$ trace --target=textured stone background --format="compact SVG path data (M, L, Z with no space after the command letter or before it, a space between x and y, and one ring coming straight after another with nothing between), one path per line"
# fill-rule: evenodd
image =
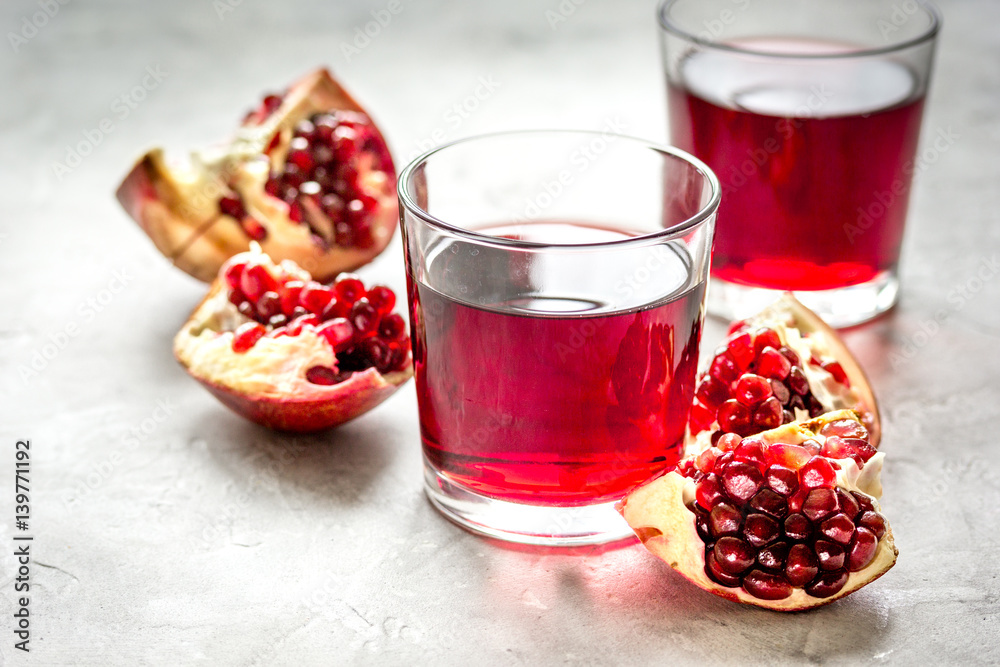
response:
M885 412L885 500L902 556L888 576L850 598L806 615L781 615L741 608L694 589L639 547L558 553L506 547L467 534L436 515L422 494L413 385L377 410L331 434L296 438L273 435L228 413L184 374L170 356L170 339L206 288L170 267L118 207L111 193L140 151L154 142L185 149L224 135L263 90L276 89L319 63L328 63L374 112L401 162L432 141L493 129L538 126L599 128L612 119L637 136L665 138L664 106L652 2L587 1L553 29L544 12L558 8L557 0L476 3L401 0L403 9L362 51L347 58L341 48L384 2L78 1L68 3L16 51L6 36L2 49L0 272L5 316L0 328L0 619L0 664L141 664L467 663L508 664L959 663L1000 661L998 633L1000 478L996 425L1000 403L1000 279L975 277L1000 254L1000 122L1000 6L992 0L942 0L946 21L924 134L949 131L957 137L918 178L905 250L903 303L894 313L846 337L869 371ZM16 437L33 440L33 631L30 657L13 650L12 449ZM107 117L114 128L75 169L57 176L52 166ZM399 241L362 273L400 289L403 279ZM19 32L40 2L5 0L0 11L3 33ZM147 67L161 68L165 78L123 117L120 97L141 84ZM37 375L22 379L19 369L70 328L73 332ZM499 85L464 119L451 108L475 93L481 76ZM709 350L723 332L717 323L706 333Z

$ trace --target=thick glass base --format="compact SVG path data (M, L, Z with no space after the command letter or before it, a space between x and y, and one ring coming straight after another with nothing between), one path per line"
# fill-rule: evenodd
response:
M885 271L869 282L831 290L811 291L793 291L794 296L806 306L822 317L829 325L839 328L848 327L867 321L892 308L898 300L899 284L895 271ZM727 282L713 277L710 281L708 293L708 313L729 320L743 319L752 315L774 302L784 293L780 290L753 287Z
M469 531L496 539L523 544L568 547L599 544L617 541L632 536L633 532L614 507L613 502L587 506L564 507L531 505L500 500L480 495L450 480L446 475L435 470L425 462L425 491L432 504L447 518Z

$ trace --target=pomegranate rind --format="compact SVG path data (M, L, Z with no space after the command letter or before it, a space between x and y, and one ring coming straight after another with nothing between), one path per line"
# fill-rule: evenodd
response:
M862 422L869 431L870 444L877 449L882 435L878 405L869 380L856 358L835 330L820 317L800 302L790 293L785 293L775 302L747 321L753 326L768 326L774 323L780 323L801 333L809 342L809 350L834 359L840 363L850 383L849 402L853 401L852 405L833 405L833 409L848 408L858 411ZM803 369L812 386L834 384L827 373L806 362Z
M332 385L317 385L306 380L306 372L313 366L336 367L336 358L331 348L309 329L296 336L263 337L246 352L238 353L232 350L233 332L240 324L249 321L228 302L226 286L220 277L174 338L174 356L188 373L197 380L225 405L238 414L259 424L278 430L305 433L338 426L367 412L387 399L412 377L412 362L408 357L406 369L383 374L372 368L354 374L343 382ZM286 261L281 266L282 271L308 279L308 274ZM264 256L255 253L258 262Z
M635 489L617 505L619 511L648 550L698 587L729 600L778 611L800 611L828 604L853 592L880 577L895 564L898 554L888 522L885 535L879 540L873 560L862 570L850 573L845 586L837 593L827 598L816 598L809 595L801 588L795 588L789 597L779 600L764 600L751 596L741 588L723 587L705 574L704 543L697 533L694 513L688 508L693 501L695 484L692 479L672 471ZM837 485L846 490L857 490L872 496L875 510L881 512L878 500L881 494L880 475L884 454L879 452L869 460L860 471L852 459L836 460L842 469L837 472ZM835 411L805 422L793 422L755 436L769 443L798 444L810 438L822 441L823 437L818 433L824 424L839 419L860 419L854 411Z
M249 250L251 241L237 220L218 212L218 198L232 188L242 196L249 214L268 232L259 245L273 258L292 260L322 281L368 263L388 245L399 221L394 179L396 174L361 166L367 193L379 202L370 222L372 245L366 248L324 247L315 242L308 227L290 220L287 205L263 193L270 165L262 154L276 134L281 137L273 155L283 160L295 123L316 113L340 110L364 112L362 106L324 69L318 69L292 85L279 108L261 124L240 127L235 137L224 146L192 154L188 161L169 161L161 148L154 148L140 158L117 190L116 198L164 256L189 275L210 283L228 257ZM384 145L384 137L372 121L372 129Z

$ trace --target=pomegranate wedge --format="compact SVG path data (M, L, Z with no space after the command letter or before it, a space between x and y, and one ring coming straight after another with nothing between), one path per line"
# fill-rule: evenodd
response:
M390 288L378 285L367 289L359 278L345 273L328 285L313 281L309 274L287 260L277 265L253 243L252 251L235 256L226 262L210 291L175 338L174 354L187 371L228 407L248 419L279 430L306 432L336 426L362 414L390 397L413 373L405 320L393 310L397 298Z
M884 454L876 453L865 428L854 411L835 411L804 422L794 422L745 438L731 432L718 438L716 445L682 461L677 469L636 489L618 504L619 510L647 548L700 588L728 599L781 611L800 610L829 603L856 590L884 574L895 562L897 554L891 531L877 501L881 494L880 475Z
M698 440L694 448L699 451L728 433L746 436L790 422L816 416L832 410L853 409L859 413L870 435L869 444L877 449L881 433L878 408L867 377L835 331L789 293L753 318L734 323L726 340L716 352L707 370L699 376L689 420L689 440Z
M165 256L190 275L207 282L214 278L225 261L257 241L273 259L291 259L321 280L368 263L387 246L398 223L394 166L382 134L360 106L325 69L317 70L295 83L282 96L268 95L258 108L248 114L234 136L225 144L193 153L185 160L168 160L161 148L152 149L140 159L116 192L119 202Z

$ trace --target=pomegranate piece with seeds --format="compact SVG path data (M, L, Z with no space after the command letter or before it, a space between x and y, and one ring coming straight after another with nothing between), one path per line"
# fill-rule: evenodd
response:
M834 331L790 295L786 296L754 318L733 324L725 342L716 352L707 370L699 377L689 420L689 440L696 440L699 451L726 433L748 436L796 420L808 419L833 410L853 409L859 412L869 437L864 456L873 454L880 438L880 427L877 406L866 377L858 364Z
M394 165L381 133L361 106L322 68L293 84L283 95L269 95L248 114L234 136L225 144L194 153L185 161L167 159L161 149L153 149L140 159L117 191L118 199L160 250L180 268L200 280L211 281L228 257L247 250L254 240L275 260L291 259L322 280L367 263L386 247L398 223Z
M174 339L174 354L186 370L226 405L250 420L281 430L306 432L334 426L362 414L387 398L412 375L410 343L404 318L392 311L396 295L384 285L367 288L358 277L343 273L327 285L313 280L309 274L288 260L276 265L255 243L250 252L235 255L223 266L209 293Z
M855 450L870 446L870 435L855 411L841 410L745 437L727 433L717 439L714 456L687 456L675 470L634 490L619 503L619 510L648 549L701 588L729 599L777 610L799 610L825 604L850 593L884 574L895 562L897 554L892 534L876 500L881 494L880 475L884 454L874 453L864 458L854 451L829 459L824 444L832 438L851 443Z

